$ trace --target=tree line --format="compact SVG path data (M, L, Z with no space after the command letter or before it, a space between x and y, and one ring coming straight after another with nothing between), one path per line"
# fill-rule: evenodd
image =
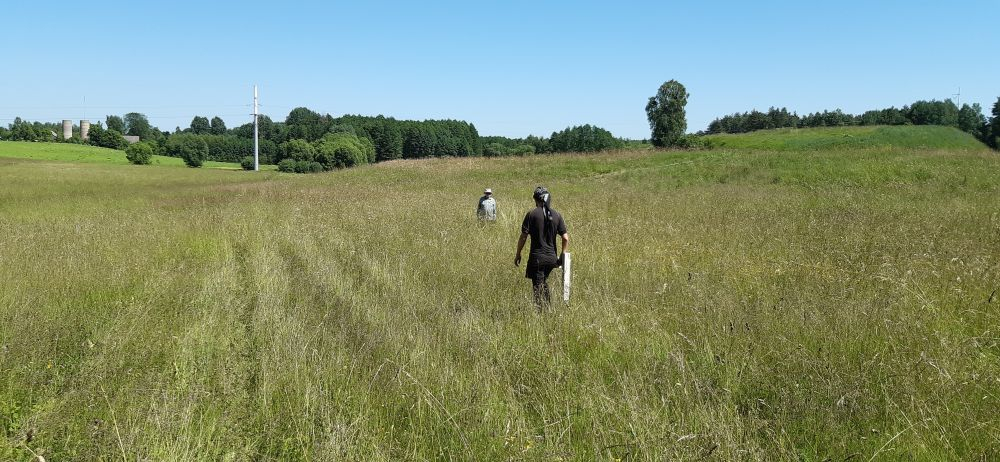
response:
M589 152L625 147L625 142L604 129L590 125L570 127L546 137L530 136L518 139L495 136L483 137L472 123L456 120L398 120L393 117L352 115L336 117L300 107L292 110L284 120L276 122L267 116L258 116L259 158L262 164L277 164L281 170L302 172L333 169L382 161L440 156L464 157L525 155L558 152ZM238 162L252 169L252 158L248 161L247 156L253 153L253 123L248 123L229 129L220 117L195 116L187 128L178 127L172 132L163 131L151 125L144 114L132 112L122 116L108 115L103 122L92 123L87 141L80 140L78 127L71 139L65 141L128 151L129 159L136 163L148 163L154 154L183 158L190 166L199 166L205 161ZM0 128L0 139L32 141L57 141L62 128L57 124L28 123L18 119L9 128ZM139 136L141 146L131 149L124 135Z
M499 136L490 136L482 138L484 146L483 155L487 157L518 156L537 154L577 152L595 152L616 149L624 149L627 145L627 141L616 137L608 130L592 125L586 124L578 126L568 127L561 131L553 132L549 138L530 135L525 138L510 138Z
M709 134L730 133L745 133L760 130L780 128L792 128L883 125L938 125L954 127L971 134L996 150L1000 141L1000 97L992 108L991 118L986 118L979 103L965 104L959 107L949 99L943 100L917 101L910 105L899 108L892 107L884 109L870 110L858 115L847 114L840 110L816 112L801 116L784 108L771 107L767 112L755 111L731 114L713 120L703 133Z

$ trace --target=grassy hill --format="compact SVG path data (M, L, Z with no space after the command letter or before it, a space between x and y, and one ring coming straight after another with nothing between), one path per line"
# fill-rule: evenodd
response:
M971 135L955 128L939 126L856 126L854 127L836 127L764 130L741 134L723 134L706 136L716 146L726 148L780 150L810 150L891 147L903 149L938 149L980 151L988 148Z
M318 175L236 174L227 171L0 159L0 460L27 460L37 452L51 460L897 460L991 460L1000 452L1000 309L1000 221L996 206L1000 183L1000 155L982 150L855 148L770 151L728 148L709 152L647 152L392 162ZM537 184L548 185L569 226L575 271L573 302L543 314L533 310L523 269L512 266L519 226ZM496 224L484 225L474 219L476 200L485 186L494 189L502 215Z
M62 162L111 164L116 165L128 165L129 163L123 151L84 145L80 145L64 143L47 143L12 141L0 141L0 158L15 158ZM185 166L183 159L165 156L153 156L152 164L166 166ZM228 169L240 169L239 164L222 162L206 161L203 166L207 168Z

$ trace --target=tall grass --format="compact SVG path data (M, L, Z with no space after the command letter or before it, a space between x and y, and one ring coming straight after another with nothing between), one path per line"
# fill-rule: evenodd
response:
M0 160L0 431L0 459L27 460L34 451L51 460L560 460L991 459L1000 456L1000 348L998 344L1000 217L996 206L1000 161L994 153L890 149L790 152L630 153L502 159L453 159L393 162L328 174L304 176ZM535 313L522 269L511 265L519 224L536 184L548 185L569 226L575 265L573 301L548 313ZM501 207L499 222L485 226L475 220L475 201L483 187L492 187Z

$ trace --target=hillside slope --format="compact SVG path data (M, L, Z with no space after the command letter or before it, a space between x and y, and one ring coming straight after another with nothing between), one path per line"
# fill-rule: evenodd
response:
M941 149L971 151L985 150L987 147L970 134L951 127L924 125L926 126L865 126L808 128L798 129L787 128L738 134L707 135L706 138L712 141L714 146L726 148L779 150L809 150L895 147L909 149Z
M0 158L16 158L58 162L91 163L117 165L128 165L130 161L126 159L124 151L84 145L50 142L0 141ZM152 165L171 166L185 166L183 160L175 157L161 156L153 156ZM208 168L239 169L240 165L233 163L206 161L203 166Z

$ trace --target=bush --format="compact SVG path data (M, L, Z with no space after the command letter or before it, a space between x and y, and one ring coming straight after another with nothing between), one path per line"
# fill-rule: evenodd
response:
M246 156L242 158L240 163L242 168L245 170L251 171L254 170L255 164L253 156Z
M176 134L171 136L167 144L167 152L169 156L180 157L184 160L185 164L191 167L201 167L208 154L208 146L204 139L200 136L191 134Z
M483 155L486 157L498 157L503 156L507 154L507 149L503 144L499 143L489 143L484 146L483 151Z
M375 161L375 152L374 145L366 138L360 138L352 134L340 132L325 135L316 145L316 160L320 162L325 169L343 168L366 164Z
M154 148L149 143L143 142L139 142L128 146L125 150L127 159L133 164L140 165L147 165L151 163L152 156L154 155Z
M298 161L310 161L315 160L316 154L316 148L305 140L299 139L292 139L282 144L281 147L283 158Z
M278 162L278 171L283 172L294 173L296 170L296 161L290 158L286 158Z
M686 149L709 149L713 147L712 140L699 136L685 134L678 139L675 146Z
M316 173L324 171L323 165L318 162L314 161L301 160L299 161L295 161L294 171L297 173Z
M511 151L513 155L520 156L531 155L536 153L535 147L530 144L521 144L514 147L512 151Z

